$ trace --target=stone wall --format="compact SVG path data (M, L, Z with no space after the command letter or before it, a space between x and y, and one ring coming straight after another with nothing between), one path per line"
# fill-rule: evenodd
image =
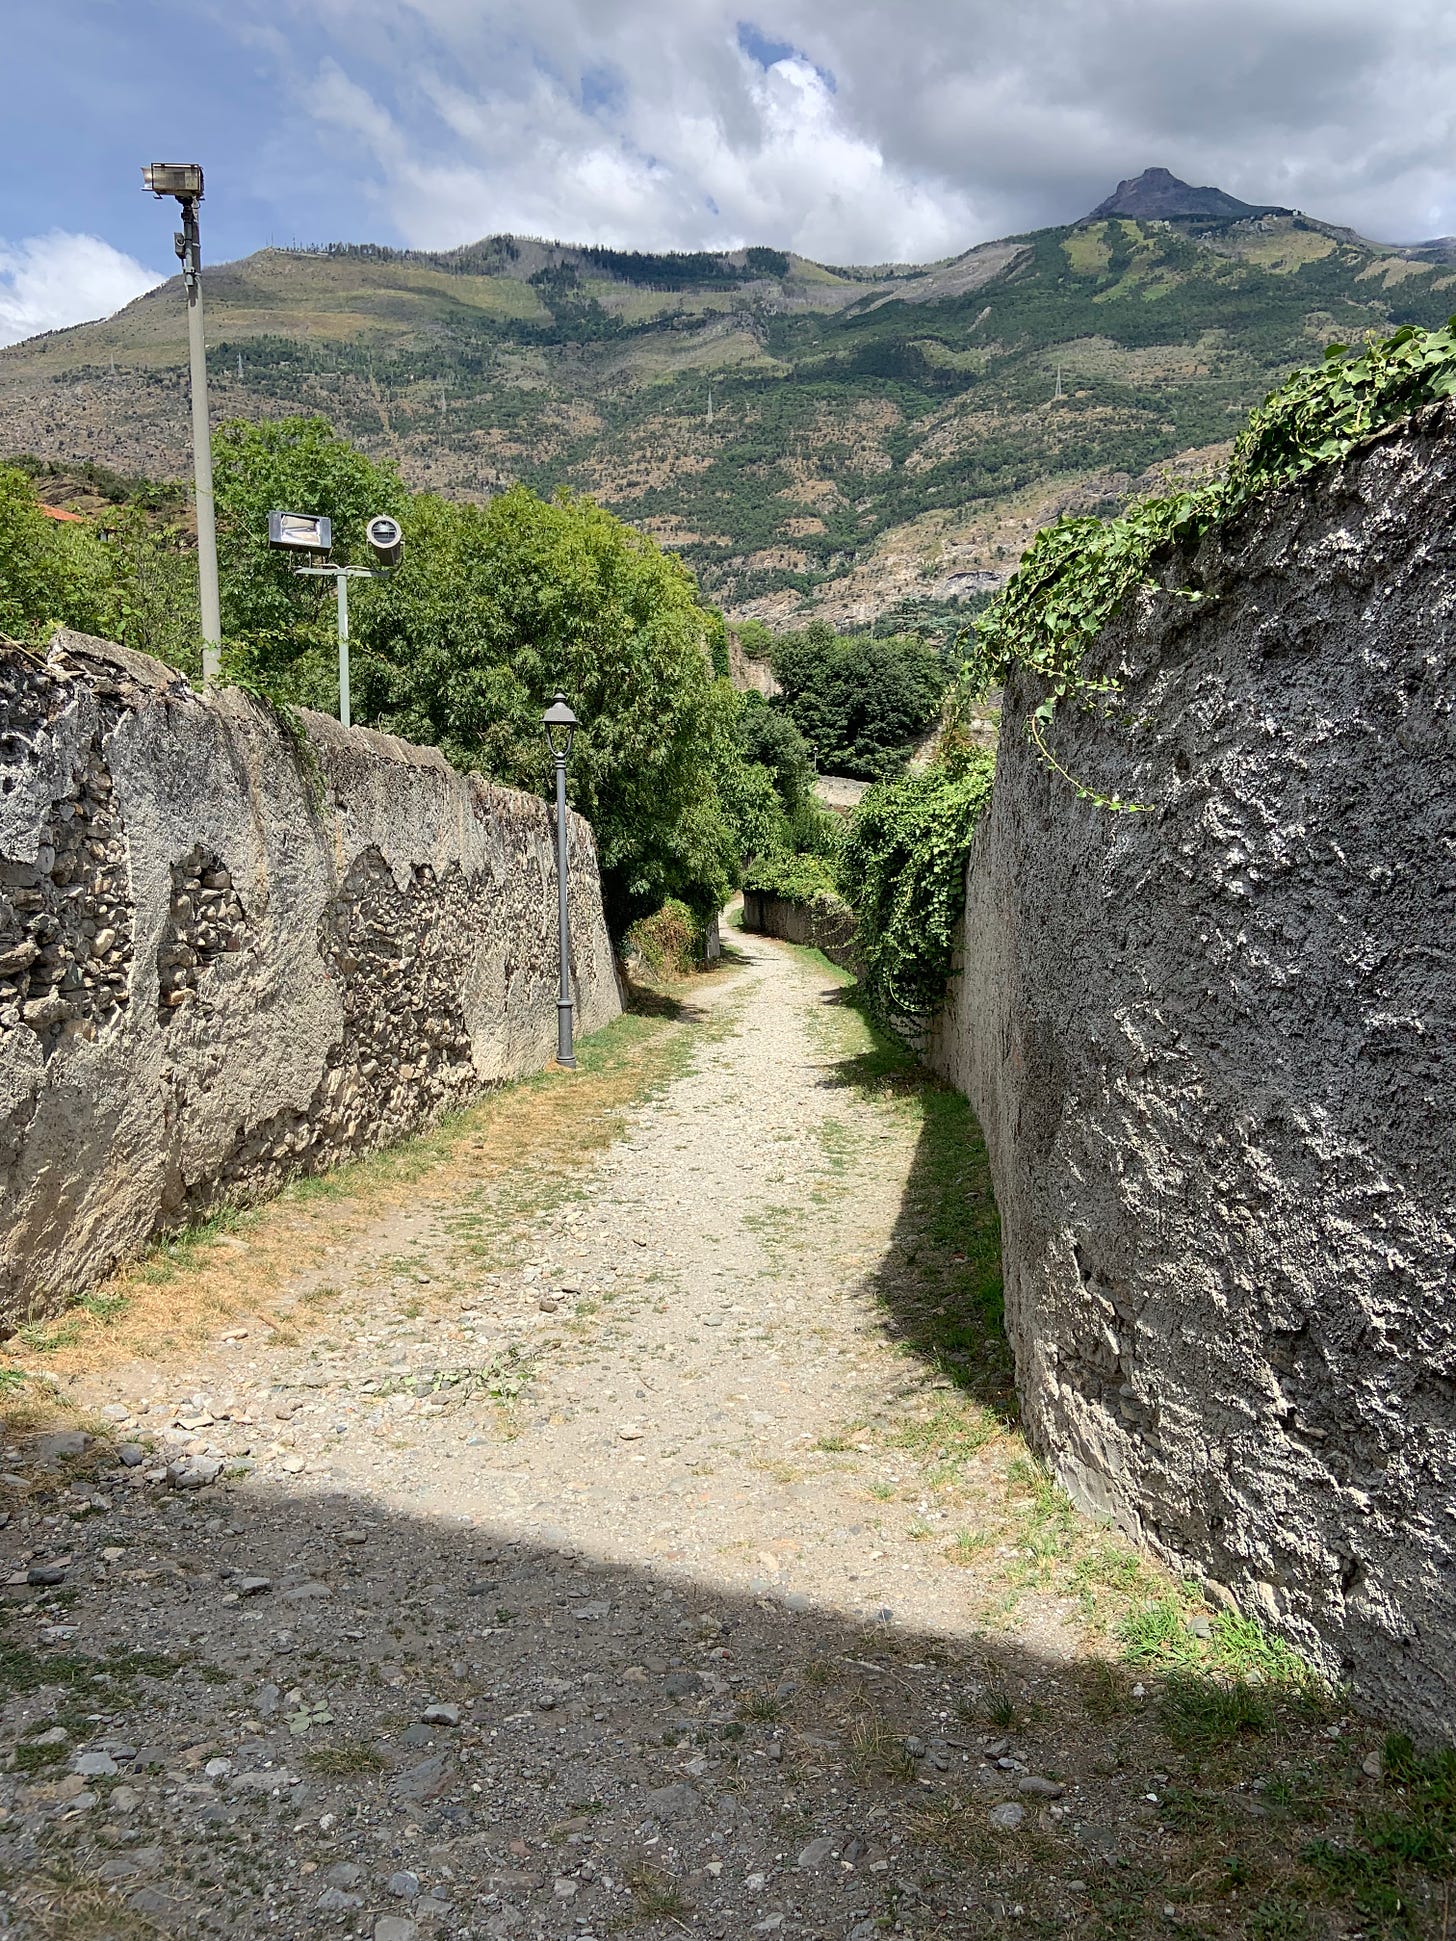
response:
M437 752L305 713L301 735L233 688L206 701L158 663L96 640L59 634L47 663L0 642L0 1325L7 1329L78 1291L157 1231L227 1198L255 1197L289 1176L395 1139L495 1081L542 1067L554 1054L558 973L552 820L541 800L455 773ZM577 1026L594 1030L621 1009L590 830L574 816L569 830Z
M969 863L963 973L937 1032L932 1061L971 1096L988 1138L1004 1232L1008 1316L1029 1435L1076 1499L1220 1584L1389 1714L1446 1734L1456 1720L1456 1186L1456 768L1456 418L1431 411L1301 486L1271 495L1164 579L1202 588L1200 603L1149 591L1100 640L1095 663L1125 681L1121 722L1059 711L1052 734L1057 758L1094 789L1151 805L1145 814L1099 810L1046 771L1023 731L1039 692L1023 681L1009 691L995 793Z
M743 926L746 930L817 948L832 961L853 971L855 923L849 907L827 898L820 902L807 903L752 889L743 890Z

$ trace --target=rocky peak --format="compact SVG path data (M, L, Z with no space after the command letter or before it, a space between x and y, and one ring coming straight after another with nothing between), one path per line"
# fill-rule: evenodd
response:
M1120 182L1114 192L1089 213L1088 222L1114 216L1158 220L1200 220L1206 222L1231 222L1268 214L1290 214L1289 210L1270 205L1250 205L1214 187L1194 187L1177 178L1167 168L1153 167Z

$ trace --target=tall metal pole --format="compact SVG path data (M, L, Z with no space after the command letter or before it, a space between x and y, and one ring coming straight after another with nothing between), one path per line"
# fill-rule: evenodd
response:
M198 560L204 685L215 684L221 677L221 622L204 331L201 288L200 234L195 200L189 197L181 199L182 232L177 239L177 252L181 260L188 305L190 377L198 539Z
M556 796L560 985L558 1003L558 1066L574 1070L576 1066L573 1048L573 1007L570 978L570 935L569 931L566 778L566 752L553 750Z
M351 726L349 671L348 569L337 569L335 573L337 596L337 614L339 677L339 719L345 730Z

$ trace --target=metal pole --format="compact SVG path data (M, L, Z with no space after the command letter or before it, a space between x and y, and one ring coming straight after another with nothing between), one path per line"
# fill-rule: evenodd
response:
M566 781L566 754L553 750L556 792L560 982L558 1005L558 1066L575 1070L570 973L570 935L569 931Z
M187 294L192 418L198 539L198 560L204 685L214 685L221 677L221 622L205 347L201 289L200 235L195 200L188 198L181 201L183 229L179 248Z
M337 596L339 676L339 719L346 730L351 726L349 668L348 569L337 569L335 573Z

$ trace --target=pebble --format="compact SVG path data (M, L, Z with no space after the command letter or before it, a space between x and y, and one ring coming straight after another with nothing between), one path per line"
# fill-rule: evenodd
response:
M419 1877L412 1872L402 1870L392 1874L386 1883L388 1892L397 1898L411 1900L418 1896L420 1889Z
M80 1776L90 1778L116 1776L119 1771L116 1761L104 1749L79 1753L73 1763L73 1771Z
M1040 1776L1027 1774L1018 1781L1018 1791L1023 1794L1051 1800L1060 1799L1065 1793L1065 1786L1059 1783Z
M1006 1802L993 1807L988 1814L988 1820L991 1825L1002 1830L1015 1830L1022 1825L1026 1817L1025 1808L1014 1802Z
M644 1802L645 1813L659 1820L667 1820L692 1811L699 1805L699 1794L685 1782L677 1782L647 1793Z
M414 1941L418 1931L415 1921L403 1917L390 1915L381 1917L375 1924L373 1932L373 1941Z
M52 1587L62 1585L66 1580L66 1568L59 1565L35 1565L28 1568L25 1579L26 1584L37 1587Z
M273 1587L273 1580L267 1576L257 1575L250 1575L233 1580L232 1588L240 1598L250 1598L260 1596L270 1591Z
M460 1706L449 1703L435 1703L426 1706L422 1715L424 1723L452 1726L458 1726L460 1722Z
M34 1459L39 1463L48 1464L77 1457L84 1453L91 1439L82 1431L55 1431L37 1436L30 1445Z

